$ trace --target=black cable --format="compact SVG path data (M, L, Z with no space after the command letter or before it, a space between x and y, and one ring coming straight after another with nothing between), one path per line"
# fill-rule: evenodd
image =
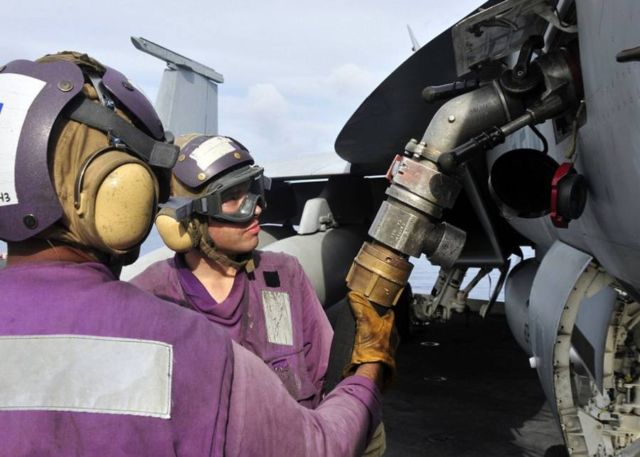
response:
M529 125L530 128L537 137L539 138L543 145L543 149L541 153L546 154L548 153L548 143L546 139L537 128L533 125Z
M564 21L560 16L560 14L556 6L554 6L554 12L561 26L566 28L569 27L576 25L577 24L571 24L567 22Z

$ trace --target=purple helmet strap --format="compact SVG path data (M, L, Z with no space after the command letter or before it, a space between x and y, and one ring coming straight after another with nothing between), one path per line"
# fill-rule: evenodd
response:
M131 83L123 74L112 68L106 66L106 70L102 78L102 82L111 94L134 116L143 124L153 138L157 140L163 140L164 136L164 131L162 123L153 107L147 98L137 89Z
M68 114L71 119L111 134L121 140L136 154L152 166L163 168L172 168L176 161L179 151L177 146L155 140L124 120L113 111L88 99L83 99L69 110Z

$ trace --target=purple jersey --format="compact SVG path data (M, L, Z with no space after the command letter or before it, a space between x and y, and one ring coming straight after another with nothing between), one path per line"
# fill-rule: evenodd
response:
M277 376L255 355L232 342L221 328L194 312L160 300L128 284L116 280L103 264L54 262L12 266L0 272L0 456L15 457L35 455L122 456L270 456L293 455L340 457L360 454L368 437L379 423L380 393L371 380L353 375L342 382L312 411L294 401Z
M194 309L225 328L234 340L261 358L279 377L292 396L303 405L312 408L317 406L321 399L321 390L326 371L333 332L313 287L298 261L293 257L280 253L254 251L256 269L250 275L243 271L238 273L228 297L219 304L215 301L186 265L181 255L155 263L132 280L133 284L164 299Z
M222 330L210 325L207 320L183 308L172 306L126 283L117 281L105 266L95 263L58 263L20 265L0 270L0 456L44 455L86 455L223 456L233 369L233 352L231 342Z

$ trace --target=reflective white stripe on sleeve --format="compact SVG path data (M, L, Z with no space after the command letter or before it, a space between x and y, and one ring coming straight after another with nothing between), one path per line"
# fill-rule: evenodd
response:
M262 297L268 341L275 344L288 345L293 345L293 338L292 323L289 294L285 292L262 290Z
M38 79L24 75L6 73L8 74L0 74L0 158L2 162L0 169L0 206L18 204L14 174L18 143L29 108L46 83Z
M74 335L39 335L33 336L10 336L0 337L0 410L52 410L147 416L169 419L171 411L172 346L163 342L143 340Z

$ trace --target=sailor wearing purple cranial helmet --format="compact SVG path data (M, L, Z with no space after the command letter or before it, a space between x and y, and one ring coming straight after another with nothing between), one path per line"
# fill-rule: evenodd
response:
M212 321L225 327L234 340L260 357L278 376L293 398L306 407L314 408L321 402L333 331L311 283L297 259L286 254L256 250L260 228L259 218L267 203L264 194L269 182L246 148L238 141L230 137L189 134L176 139L181 151L171 179L171 199L162 208L156 219L156 226L166 245L176 253L174 257L154 263L132 280L133 284L164 299L198 311ZM384 449L384 436L381 428L371 449L378 449L365 455L379 455Z
M157 262L132 280L134 284L162 298L199 311L212 321L224 326L235 341L255 353L271 367L294 398L307 407L316 407L320 401L333 332L313 287L296 259L286 254L257 251L260 215L265 206L264 190L269 183L243 144L231 138L222 136L188 135L177 139L181 148L180 157L173 171L171 200L163 207L156 220L159 233L169 248L177 252L173 258Z
M80 53L65 52L34 61L16 60L0 68L0 155L4 164L0 172L0 239L8 242L8 266L0 272L0 455L109 455L128 456L315 455L346 456L361 452L368 434L378 423L382 366L374 360L363 361L315 410L306 409L293 400L276 375L257 357L231 341L224 330L201 315L161 300L116 279L120 265L133 261L155 218L155 205L166 198L168 186L166 171L177 161L177 149L165 141L163 128L151 105L122 74ZM377 330L376 339L389 337Z

